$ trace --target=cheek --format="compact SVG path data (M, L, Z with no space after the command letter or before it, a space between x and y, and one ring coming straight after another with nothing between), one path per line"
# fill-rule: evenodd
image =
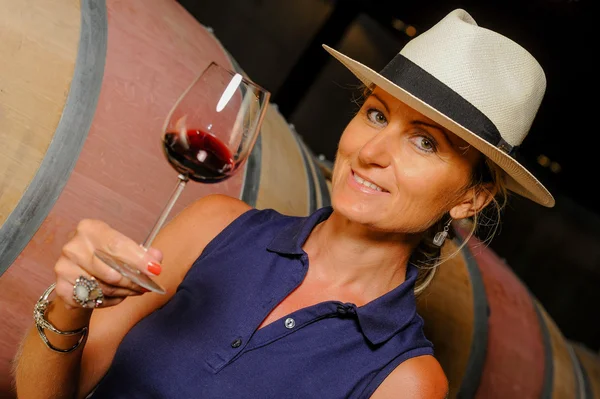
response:
M333 188L336 184L340 179L345 179L348 166L364 144L364 140L360 140L363 135L358 127L354 118L348 125L342 134L338 143L338 147L334 161L332 181Z
M441 163L434 165L429 161L427 165L423 165L413 157L413 162L404 162L399 164L396 170L397 181L400 194L398 201L409 201L411 205L423 209L428 209L435 214L439 213L443 213L451 208L452 204L458 199L462 192L464 187L468 184L470 177L470 170L465 170L453 164Z
M424 155L417 152L412 144L404 141L404 145L397 148L394 154L394 174L398 190L400 194L398 200L413 200L418 204L424 205L428 203L433 204L440 204L440 201L446 202L449 198L455 198L462 189L469 181L471 172L469 167L453 157L447 158L441 158L435 154Z
M359 123L356 118L351 120L342 134L338 144L338 155L343 156L350 156L353 154L358 152L364 143L364 132L361 132L359 125Z

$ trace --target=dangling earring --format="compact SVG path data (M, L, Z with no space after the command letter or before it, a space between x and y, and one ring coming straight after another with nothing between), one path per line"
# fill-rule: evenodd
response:
M443 229L443 231L437 232L433 239L433 244L439 247L440 247L444 244L445 240L448 235L448 232L451 224L453 220L451 217L450 219L446 224Z

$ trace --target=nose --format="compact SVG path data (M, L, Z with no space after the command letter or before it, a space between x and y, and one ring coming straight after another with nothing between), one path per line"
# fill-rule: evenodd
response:
M375 135L366 142L364 144L361 148L358 154L358 161L365 166L374 166L382 168L388 167L392 161L392 156L391 152L392 148L392 144L389 133L386 128Z

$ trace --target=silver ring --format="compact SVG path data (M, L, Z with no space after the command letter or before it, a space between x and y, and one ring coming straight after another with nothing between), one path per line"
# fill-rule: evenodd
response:
M89 279L83 276L81 276L77 278L73 287L73 300L84 308L98 308L103 302L104 296L102 290L94 276Z

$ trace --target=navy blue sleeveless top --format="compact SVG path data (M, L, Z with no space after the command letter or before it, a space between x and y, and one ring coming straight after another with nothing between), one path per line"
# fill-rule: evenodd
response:
M249 210L235 220L210 242L192 266L170 301L136 324L123 339L107 373L89 399L204 398L328 398L368 398L395 367L407 359L422 355L433 355L433 344L423 335L423 319L417 314L413 291L418 269L409 264L405 281L395 289L363 306L331 300L298 310L257 330L260 324L273 309L302 282L307 272L308 258L302 247L313 228L332 213L331 207L323 207L307 217L285 216L273 210Z

